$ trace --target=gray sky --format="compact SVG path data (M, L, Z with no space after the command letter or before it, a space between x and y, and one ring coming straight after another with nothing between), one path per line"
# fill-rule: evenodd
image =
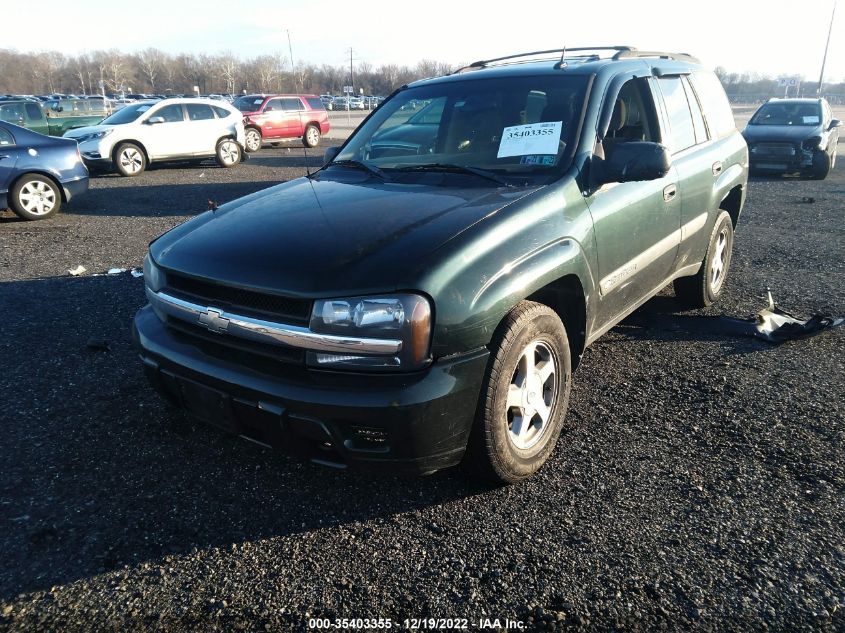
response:
M595 0L587 2L533 0L529 2L430 0L424 3L401 0L264 0L241 3L230 0L145 0L131 4L123 0L37 0L39 19L33 13L33 3L6 1L0 7L5 25L30 25L34 28L3 28L0 47L28 51L55 49L70 53L109 47L131 52L151 46L170 52L216 53L231 50L242 57L288 50L286 29L290 30L295 59L320 64L348 64L348 47L353 47L355 59L377 65L386 63L411 64L424 58L456 64L518 52L572 46L626 44L643 49L688 52L700 58L707 67L723 66L732 72L755 71L772 76L802 74L812 81L818 78L834 0L740 0L706 3L681 0ZM845 5L839 0L825 76L837 81L845 80Z

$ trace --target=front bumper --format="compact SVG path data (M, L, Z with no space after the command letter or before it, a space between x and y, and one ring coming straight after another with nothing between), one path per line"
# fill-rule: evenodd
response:
M438 361L425 371L413 374L380 375L317 371L298 366L281 367L274 375L204 352L186 336L165 326L148 305L138 312L133 323L133 337L150 381L167 399L210 424L290 453L333 466L422 474L455 465L462 459L474 418L489 352L485 349Z
M756 171L765 171L785 173L790 172L805 171L812 168L814 154L820 149L805 149L801 143L764 143L753 144L749 148L749 166Z

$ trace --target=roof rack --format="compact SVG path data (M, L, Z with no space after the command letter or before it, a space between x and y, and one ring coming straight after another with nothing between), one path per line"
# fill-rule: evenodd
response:
M611 58L615 60L645 57L653 57L698 63L698 59L686 53L674 53L655 51L640 51L634 47L628 46L600 46L596 47L580 47L552 49L517 54L477 61L456 70L452 74L456 74L466 71L476 70L487 67L497 62L510 61L517 64L514 60L542 55L555 54L561 58L555 68L565 68L566 55L573 52L582 53L592 51L592 55L576 55L575 58L593 61L601 58L597 53L608 51L616 51ZM542 61L540 60L524 60L528 61Z

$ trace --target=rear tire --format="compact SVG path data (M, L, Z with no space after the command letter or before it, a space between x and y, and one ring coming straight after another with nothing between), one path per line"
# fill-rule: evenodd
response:
M481 392L478 408L462 466L473 476L502 484L514 483L528 478L547 461L555 446L563 425L571 386L571 364L569 343L565 327L556 313L545 305L523 300L507 315L499 326L490 344L491 353Z
M114 155L115 157L114 163L117 170L121 175L128 177L134 177L139 175L146 169L147 163L146 157L143 151L139 146L132 143L122 143L117 148Z
M218 141L215 152L215 157L219 166L225 168L230 168L239 164L242 159L242 151L241 146L233 139L229 138L225 138Z
M698 273L693 276L676 279L673 284L677 300L686 308L703 308L711 305L721 296L729 270L732 255L733 233L733 225L729 214L722 209L716 220L705 257Z
M302 140L305 147L310 148L316 147L319 143L321 139L321 133L319 128L313 124L306 127Z
M8 202L12 210L21 218L25 220L40 220L50 217L59 211L62 201L61 193L57 185L49 178L40 174L28 174L16 181L11 190Z

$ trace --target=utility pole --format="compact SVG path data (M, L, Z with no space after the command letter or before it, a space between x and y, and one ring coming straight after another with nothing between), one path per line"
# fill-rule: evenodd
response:
M289 46L289 50L291 63L292 75L295 82L296 80L296 75L294 65L294 61L292 51L292 47L291 43L290 32L287 28L287 34ZM300 92L302 91L302 87L300 85Z
M350 96L355 94L354 87L353 61L353 50L350 46L349 50L350 60L350 85L352 88L352 92Z
M821 96L827 55L828 51L831 34L834 21L836 6L836 0L833 0L833 6L828 34L823 59L817 90L817 94Z

